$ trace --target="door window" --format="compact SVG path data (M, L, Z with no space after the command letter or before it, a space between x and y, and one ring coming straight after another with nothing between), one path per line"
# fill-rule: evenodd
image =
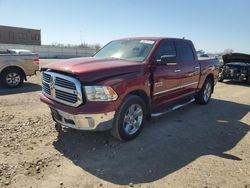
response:
M189 43L181 41L176 41L176 42L177 58L179 62L187 62L194 61L194 58L193 51L190 45L189 44Z
M176 56L176 52L174 44L174 42L170 41L166 41L162 43L157 50L155 58L155 60L160 60L161 58L161 56L167 55L171 55Z

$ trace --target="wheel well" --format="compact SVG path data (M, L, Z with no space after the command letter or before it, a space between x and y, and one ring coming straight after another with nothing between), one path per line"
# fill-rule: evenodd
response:
M19 67L15 66L11 66L4 68L0 73L0 78L1 76L4 72L10 70L14 70L12 69L20 71L24 80L27 80L26 75L23 69Z
M206 79L210 79L212 82L213 87L212 88L212 93L214 90L214 78L213 73L212 75L211 73L207 75Z
M146 105L147 115L150 115L151 110L150 109L149 97L147 95L144 91L140 90L136 90L131 92L127 95L134 95L139 97L143 99Z

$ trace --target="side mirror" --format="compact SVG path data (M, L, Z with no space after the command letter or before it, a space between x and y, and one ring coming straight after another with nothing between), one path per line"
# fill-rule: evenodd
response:
M161 58L157 60L157 64L165 65L170 64L176 64L176 55L164 55L162 56L161 57Z

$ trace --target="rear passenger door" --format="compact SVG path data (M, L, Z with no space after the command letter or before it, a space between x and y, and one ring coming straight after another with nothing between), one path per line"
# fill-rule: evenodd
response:
M190 41L180 40L176 40L175 43L177 54L177 62L178 62L180 66L180 70L181 82L180 84L182 92L186 94L195 92L198 85L199 78L200 74L200 66L194 53L196 53L192 50L194 50L193 46Z

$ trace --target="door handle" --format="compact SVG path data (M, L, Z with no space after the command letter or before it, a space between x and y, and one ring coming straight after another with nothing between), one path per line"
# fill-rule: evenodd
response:
M194 67L195 71L194 69L195 75L196 73L199 74L200 70L200 66L196 66Z
M195 70L200 69L200 67L199 66L195 66Z
M180 72L182 71L179 69L175 69L174 71L175 73Z

